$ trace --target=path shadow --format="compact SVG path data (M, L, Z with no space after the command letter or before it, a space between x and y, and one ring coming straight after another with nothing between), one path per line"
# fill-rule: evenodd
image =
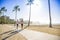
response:
M27 28L28 26L25 26L24 29L21 29L21 30L15 30L16 29L12 30L2 33L0 35L6 35L6 37L2 38L2 40L6 40L8 38L20 32L21 31ZM6 35L7 34L7 35Z
M9 35L4 38L1 39L4 40L5 40L10 37L20 32L21 31L23 30L16 30L12 32L8 34Z
M60 28L52 27L52 28L56 29L60 29Z
M23 28L25 29L29 26L28 25Z
M1 35L6 34L15 30L11 30L0 34Z

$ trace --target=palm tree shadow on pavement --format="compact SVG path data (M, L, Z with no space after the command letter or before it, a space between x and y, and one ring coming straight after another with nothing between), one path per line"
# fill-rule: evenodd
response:
M4 40L5 40L10 37L20 32L21 31L23 30L16 30L11 32L5 37L1 39Z
M9 33L15 30L11 30L0 34L1 35Z
M25 29L29 26L28 25L23 28Z

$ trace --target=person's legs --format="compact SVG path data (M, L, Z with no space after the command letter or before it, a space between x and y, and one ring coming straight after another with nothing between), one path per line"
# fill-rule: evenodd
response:
M17 25L17 30L18 28L18 23Z
M21 24L21 29L23 29L23 24Z

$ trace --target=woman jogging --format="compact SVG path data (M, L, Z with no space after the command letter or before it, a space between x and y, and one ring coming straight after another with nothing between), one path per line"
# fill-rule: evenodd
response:
M20 19L21 27L22 30L23 28L23 19Z
M16 25L16 29L18 29L19 23L17 19Z

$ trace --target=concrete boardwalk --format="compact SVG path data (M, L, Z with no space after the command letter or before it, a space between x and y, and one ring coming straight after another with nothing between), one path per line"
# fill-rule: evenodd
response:
M25 29L19 33L21 34L26 38L28 39L26 40L60 40L60 36L57 36L45 33L41 32L34 31Z

